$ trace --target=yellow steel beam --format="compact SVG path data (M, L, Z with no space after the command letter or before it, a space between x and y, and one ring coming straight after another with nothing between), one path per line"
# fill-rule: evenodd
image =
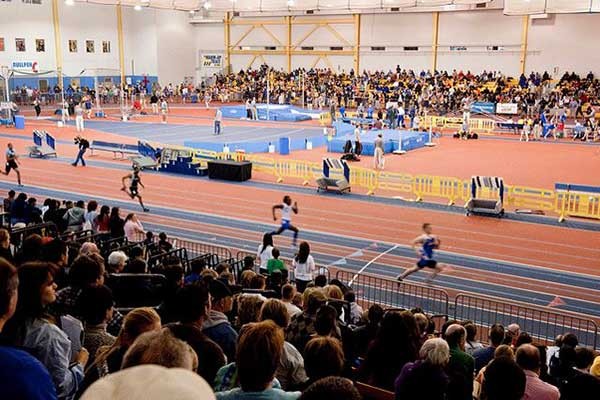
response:
M119 58L119 62L120 76L122 88L125 84L125 67L124 50L123 29L122 12L122 8L120 4L116 5L117 27L118 38Z
M333 65L331 61L328 56L323 56L322 59L324 59L326 62L330 69L331 70L333 71L334 69Z
M329 24L325 24L324 27L332 33L339 41L348 46L350 46L350 43L335 29Z
M231 36L230 28L231 24L231 13L226 11L225 20L224 30L225 42L225 65L226 73L231 73L231 48L230 44Z
M311 67L311 69L314 69L315 68L319 61L322 57L323 56L318 56L313 63Z
M258 26L265 31L278 45L283 46L282 42L265 26L261 24L261 25Z
M245 25L282 25L286 22L284 21L279 19L273 20L275 19L244 19L246 18L234 19L232 18L230 22L232 26L233 25L238 25L236 26Z
M287 35L286 46L286 53L287 69L288 73L290 73L292 69L292 59L291 55L292 45L292 17L287 15L286 20L286 31Z
M354 27L355 33L353 54L354 56L354 66L355 76L358 76L360 73L360 53L361 31L361 14L354 14Z
M526 71L526 63L528 47L528 40L529 20L529 16L525 14L522 18L522 25L521 46L520 69L521 74L524 74Z
M354 54L353 50L290 50L291 55L304 55L327 56L335 55L342 56L351 56ZM284 50L273 50L251 49L231 49L230 52L233 55L286 55L288 51Z
M258 56L259 55L254 55L253 57L247 65L246 69L250 69L253 65L254 62Z
M58 0L52 0L52 11L54 32L55 52L56 66L57 72L57 76L60 87L64 89L63 75L62 68L62 48L61 44L62 42L60 28L59 13L58 4Z
M257 27L261 25L252 25L239 39L232 47L237 47L252 31Z
M233 55L261 55L265 54L278 55L285 55L287 51L283 50L261 50L243 49L245 50L239 49L231 49L230 52Z
M437 69L438 55L439 33L439 18L440 12L433 12L433 26L432 49L432 72Z
M302 43L306 40L323 25L317 24L308 32L303 36L301 40L297 42L294 46L294 48L300 47Z

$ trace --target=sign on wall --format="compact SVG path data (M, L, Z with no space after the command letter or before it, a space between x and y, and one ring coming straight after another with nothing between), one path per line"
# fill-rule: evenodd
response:
M510 114L515 115L513 114L518 114L518 104L516 103L497 103L496 108L496 113L499 114Z
M201 65L202 67L211 68L221 68L223 63L222 56L224 55L220 54L202 54L201 57Z
M37 72L39 71L38 66L38 62L36 61L13 61L11 64L11 69L17 71Z

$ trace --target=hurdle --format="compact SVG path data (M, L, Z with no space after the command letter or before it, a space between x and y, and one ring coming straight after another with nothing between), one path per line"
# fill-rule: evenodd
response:
M28 147L29 157L34 158L44 158L52 156L57 157L56 147L56 143L55 139L51 134L44 130L34 130L32 134L34 145Z
M330 158L323 158L323 176L317 179L317 192L324 191L332 191L341 194L351 191L350 180L350 170L347 161ZM343 178L341 179L330 178L332 168L334 170L342 170L343 174Z
M475 214L491 215L501 217L504 215L503 201L504 199L504 185L503 178L499 177L473 176L471 180L471 197L465 205L466 215ZM493 195L497 195L497 199L489 199ZM488 195L487 198L483 198L486 191Z

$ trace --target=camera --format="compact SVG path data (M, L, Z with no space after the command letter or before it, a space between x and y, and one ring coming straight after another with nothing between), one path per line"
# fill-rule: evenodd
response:
M76 144L80 144L82 138L80 136L76 136L74 139L74 143Z

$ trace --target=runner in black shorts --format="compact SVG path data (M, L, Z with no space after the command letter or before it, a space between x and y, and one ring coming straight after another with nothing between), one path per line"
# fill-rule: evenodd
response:
M18 186L22 186L20 173L19 168L18 156L14 150L12 143L8 143L6 153L5 151L6 157L6 161L4 175L8 175L12 169L17 174Z
M125 191L132 199L137 197L140 204L144 212L149 212L149 209L144 206L141 195L139 193L139 186L146 188L141 181L141 177L139 175L141 169L135 165L133 167L133 172L127 175L122 178L122 183L123 185L121 190ZM126 180L130 179L129 190L127 190L126 185Z

